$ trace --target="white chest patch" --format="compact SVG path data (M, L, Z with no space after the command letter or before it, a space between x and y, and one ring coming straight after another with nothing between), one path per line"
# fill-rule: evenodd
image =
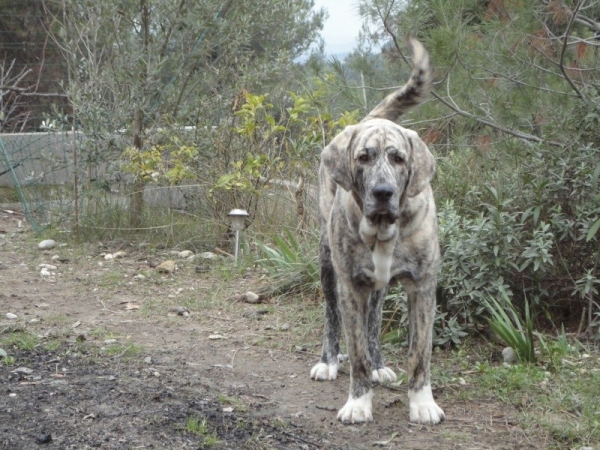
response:
M375 290L381 289L389 283L393 258L393 254L398 233L398 229L396 224L384 224L372 225L364 216L360 223L359 231L361 238L366 245L373 248L372 257L372 261L374 265L374 273L369 272L368 275L372 278L375 284Z
M389 283L390 277L394 245L389 242L383 242L377 241L373 250L372 259L374 266L375 290L381 289Z

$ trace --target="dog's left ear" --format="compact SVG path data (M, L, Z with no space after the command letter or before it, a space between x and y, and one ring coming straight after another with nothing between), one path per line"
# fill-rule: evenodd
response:
M350 124L341 132L326 146L321 155L321 162L333 180L346 191L352 191L351 161L353 156L352 153L352 144L355 136L356 126Z
M412 150L411 155L411 174L407 190L408 197L414 197L420 193L429 183L433 177L435 172L435 160L432 154L416 132L411 132L407 135Z

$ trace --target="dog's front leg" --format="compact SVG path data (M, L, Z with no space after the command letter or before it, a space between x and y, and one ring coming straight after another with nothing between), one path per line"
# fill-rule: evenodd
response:
M337 282L331 258L331 251L325 235L321 237L319 251L320 266L321 276L321 283L325 299L325 315L323 339L322 354L319 363L313 366L310 373L311 378L318 381L329 381L337 379L338 367L343 359L343 355L339 354L339 333L340 321L338 309L338 305Z
M408 391L410 414L410 421L425 424L436 424L441 422L445 417L443 410L437 405L433 398L430 382L430 364L432 344L432 334L435 315L435 300L436 280L434 275L424 276L417 284L411 281L403 283L408 297L409 323L409 344L408 367Z
M369 314L368 309L370 292L366 291L356 290L350 285L340 281L338 285L339 307L344 325L348 352L350 363L350 391L348 400L337 416L340 421L354 423L373 421L372 410L372 401L371 360L368 348L368 326Z
M389 368L385 366L381 354L380 345L382 314L382 309L386 294L388 288L384 288L372 292L369 300L370 304L368 309L369 315L368 329L369 351L371 357L372 367L372 381L382 383L394 382L397 378L395 373Z

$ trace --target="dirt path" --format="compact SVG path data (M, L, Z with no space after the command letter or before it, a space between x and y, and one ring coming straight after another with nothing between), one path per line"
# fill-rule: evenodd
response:
M374 423L366 425L341 425L336 419L337 410L347 399L348 375L344 369L336 382L317 383L308 379L309 370L318 358L320 325L318 307L299 300L270 305L250 305L230 300L233 294L258 284L257 277L243 278L239 272L217 269L197 275L194 262L178 262L179 270L172 275L157 275L149 265L152 259L169 258L168 251L156 255L134 247L65 246L46 251L37 250L38 236L16 229L18 215L0 213L0 339L13 339L13 345L4 349L15 359L13 365L0 364L0 448L13 449L49 448L64 449L106 448L111 449L157 448L346 449L388 448L393 449L485 449L544 448L542 442L530 442L514 419L515 411L498 402L461 401L454 391L433 390L449 419L438 427L409 425L405 386L375 388ZM122 260L106 261L99 254L122 249L128 252ZM44 277L39 274L41 263L57 265L54 276ZM180 305L189 309L190 317L178 316L172 309ZM398 372L406 361L401 357L390 360ZM32 335L36 340L30 345L22 341ZM18 315L16 320L5 319L8 312ZM140 273L147 275L145 281L133 278ZM267 311L264 315L253 314L259 309ZM50 260L56 254L63 262Z

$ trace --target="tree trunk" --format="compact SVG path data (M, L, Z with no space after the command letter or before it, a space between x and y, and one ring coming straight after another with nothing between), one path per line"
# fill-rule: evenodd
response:
M144 182L137 178L134 184L130 207L130 226L133 228L139 228L142 223L143 197L144 187ZM141 137L142 127L142 110L138 105L134 111L133 124L132 128L134 145L137 150L141 152L142 148L142 141Z

